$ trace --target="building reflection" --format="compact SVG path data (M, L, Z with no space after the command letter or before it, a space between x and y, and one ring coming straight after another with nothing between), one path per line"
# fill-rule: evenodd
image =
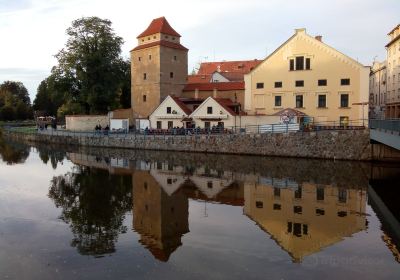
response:
M318 252L323 248L334 244L353 234L366 229L367 222L365 217L366 195L366 189L356 189L326 185L321 185L308 183L298 184L291 184L284 186L277 184L272 180L268 182L245 184L245 200L244 213L273 238L281 248L288 252L294 262L301 262L305 256Z
M293 262L300 262L306 257L366 229L367 225L365 210L367 199L367 191L365 186L348 186L342 182L327 184L324 177L323 183L303 181L299 182L293 179L269 177L254 173L249 174L214 168L205 165L176 165L167 160L157 161L134 160L129 161L116 158L104 158L70 153L69 158L76 163L106 169L113 174L132 174L133 229L140 235L139 241L159 261L168 261L170 257L182 244L182 237L189 232L189 199L206 201L243 207L245 215L256 223L260 228L274 239L278 245L290 255Z

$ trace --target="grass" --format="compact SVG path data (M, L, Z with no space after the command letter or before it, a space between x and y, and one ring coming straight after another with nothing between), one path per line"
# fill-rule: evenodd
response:
M23 127L16 127L12 129L12 131L20 133L25 133L32 134L37 133L37 128L34 126L27 126Z

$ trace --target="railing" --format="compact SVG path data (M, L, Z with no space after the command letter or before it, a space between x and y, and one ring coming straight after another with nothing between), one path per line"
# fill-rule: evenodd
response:
M381 129L385 130L392 131L400 132L400 119L386 119L384 120L372 119L370 120L369 121L369 125L370 129Z
M35 127L5 127L5 129L16 132L28 134L33 134L38 133L47 135L62 136L85 137L103 137L108 136L124 138L128 137L131 138L143 136L144 137L152 136L154 137L159 136L163 137L170 136L212 135L241 134L261 134L299 132L316 132L330 130L354 130L365 129L364 123L368 123L364 120L351 120L353 121L341 122L323 122L304 124L299 124L295 123L291 124L275 124L253 125L248 125L244 127L223 127L215 126L208 128L181 128L159 129L121 130L104 130L78 131L71 131L63 129L53 129L49 127L47 128L38 129Z

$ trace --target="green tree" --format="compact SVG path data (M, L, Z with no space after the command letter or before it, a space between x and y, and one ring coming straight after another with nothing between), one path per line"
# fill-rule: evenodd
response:
M16 119L21 120L32 118L32 110L30 102L30 98L27 90L24 85L20 82L10 81L6 81L0 85L0 120L12 120Z
M123 223L126 213L132 209L132 180L131 176L123 176L111 175L106 170L77 166L73 173L69 172L63 176L53 177L49 191L49 196L54 202L57 207L62 208L61 219L69 225L74 236L71 245L76 248L80 254L87 255L100 255L115 252L115 243L120 233L125 233L127 230Z
M58 76L69 83L68 100L73 103L80 103L86 113L105 113L112 109L120 107L118 100L118 94L121 90L122 81L124 77L124 63L120 56L123 39L115 34L111 26L111 21L95 17L81 18L72 22L72 26L67 31L68 39L65 48L60 51L56 56L59 65L52 71L58 73Z

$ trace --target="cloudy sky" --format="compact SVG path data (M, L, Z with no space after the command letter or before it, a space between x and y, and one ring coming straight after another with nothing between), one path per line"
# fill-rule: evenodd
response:
M129 58L129 52L136 44L136 36L145 29L153 18L165 16L173 27L182 35L182 44L189 48L189 72L200 61L262 59L292 35L295 28L305 27L310 35L323 35L323 40L337 49L367 65L371 64L376 55L379 61L385 58L384 46L387 42L386 34L396 25L400 23L400 0L236 0L150 0L146 1L114 0L0 0L0 83L6 80L18 80L23 82L28 89L33 101L39 82L49 75L51 67L57 63L54 56L64 45L66 41L65 31L74 19L89 16L95 16L110 19L117 34L124 38L123 55Z

